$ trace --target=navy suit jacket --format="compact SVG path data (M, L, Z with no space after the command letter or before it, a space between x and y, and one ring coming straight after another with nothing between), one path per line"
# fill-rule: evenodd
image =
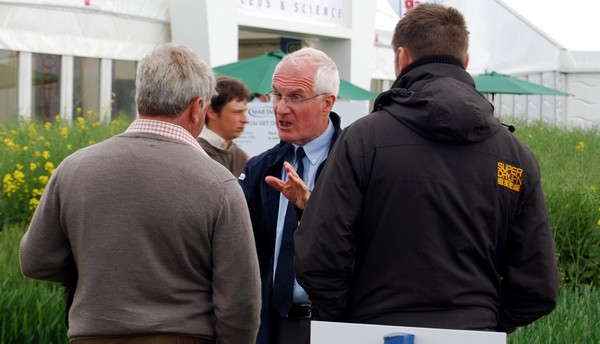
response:
M266 184L265 177L270 176L281 178L283 162L286 154L294 148L292 144L282 141L272 148L250 159L246 165L243 174L238 178L247 200L253 228L259 262L262 288L262 298L261 321L257 342L259 344L271 344L272 333L270 323L272 317L279 316L272 307L272 294L273 268L277 220L279 205L280 193ZM330 151L341 131L340 118L336 113L331 112L329 117L334 127L334 134L329 147ZM325 163L325 160L318 168L316 177L317 179Z

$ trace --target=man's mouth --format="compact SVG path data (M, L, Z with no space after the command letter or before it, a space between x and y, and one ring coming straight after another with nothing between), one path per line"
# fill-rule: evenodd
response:
M293 124L292 122L280 120L279 123L279 127L282 128L288 128L292 126Z

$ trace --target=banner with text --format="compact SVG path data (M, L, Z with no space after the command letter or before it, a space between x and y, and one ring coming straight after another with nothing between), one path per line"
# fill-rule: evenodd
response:
M349 11L345 5L345 0L239 0L238 5L238 12L244 15L270 17L278 19L295 20L309 23L341 27L349 27Z

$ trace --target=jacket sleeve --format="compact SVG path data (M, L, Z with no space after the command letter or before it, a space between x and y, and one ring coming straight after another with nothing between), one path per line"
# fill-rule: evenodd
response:
M555 253L554 241L551 233L545 200L539 179L539 171L535 159L529 181L533 184L523 201L514 222L509 230L505 253L506 260L505 271L502 277L501 306L498 331L511 332L518 326L524 326L549 313L555 308L558 296L559 283L557 259Z
M295 271L297 280L306 291L312 303L314 318L318 320L331 321L342 320L353 278L355 255L355 230L359 221L359 216L362 203L361 172L362 155L347 131L343 131L337 140L330 154L307 205L294 238L295 248Z
M225 183L224 198L222 204L222 208L215 226L212 239L213 265L213 298L215 317L215 330L217 338L217 343L255 343L259 325L260 303L260 286L258 262L252 233L252 229L245 199L237 181L232 180Z
M71 277L69 273L72 269L72 253L68 239L61 226L60 217L59 187L58 183L60 171L60 165L50 179L43 193L38 206L35 211L27 231L21 240L19 254L21 271L25 276L36 279L60 283L68 283Z

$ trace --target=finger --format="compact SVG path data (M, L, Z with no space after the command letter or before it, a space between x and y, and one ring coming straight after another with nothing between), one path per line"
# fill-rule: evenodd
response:
M272 176L268 176L266 177L265 178L265 182L271 187L280 192L283 190L285 183L278 178Z
M293 167L289 162L284 162L284 167L288 175L296 176L297 178L297 174L296 171Z

